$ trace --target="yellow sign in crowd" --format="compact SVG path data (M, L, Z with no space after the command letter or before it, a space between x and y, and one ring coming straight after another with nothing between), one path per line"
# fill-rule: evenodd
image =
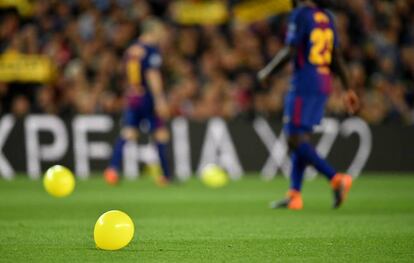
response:
M32 1L30 0L0 0L0 8L15 8L21 16L31 16L32 14L33 8Z
M292 0L248 0L242 1L234 6L231 11L227 5L227 1L215 0L194 1L186 0L179 0L172 3L173 19L178 23L187 25L202 24L212 24L214 25L226 23L232 15L237 22L249 23L265 19L273 15L289 11L292 7ZM37 55L28 55L10 52L0 55L0 82L38 82L43 83L51 81L54 75L54 67L52 61L47 56ZM30 16L32 11L32 2L29 0L0 0L0 8L15 7L21 16Z
M54 73L54 67L51 59L46 56L38 55L28 55L16 53L6 53L0 56L0 82L32 82L45 83L49 82L53 79Z
M189 0L177 0L172 4L173 16L178 23L185 24L221 24L227 22L230 16L230 11L227 6L227 1L219 0L203 0L199 1ZM273 15L288 11L292 8L292 0L245 0L233 6L233 14L236 20L249 23L263 19ZM0 8L4 8L15 7L21 16L31 16L33 9L32 0L0 0Z
M233 6L231 10L227 7L227 1L216 0L204 1L197 1L181 0L179 1L175 1L172 6L174 20L181 24L191 25L192 24L222 24L228 21L231 13L236 21L245 23L249 23L265 19L271 16L285 12L286 12L292 9L292 0L245 0Z

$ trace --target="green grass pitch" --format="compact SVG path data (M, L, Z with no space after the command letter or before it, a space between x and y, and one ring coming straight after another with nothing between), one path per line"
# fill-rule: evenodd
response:
M323 178L305 183L304 192L305 210L297 212L284 210L275 211L268 208L268 201L284 196L288 183L283 177L267 183L256 176L248 176L221 189L208 189L197 180L163 189L156 188L149 179L123 183L117 187L110 187L98 178L78 182L74 193L67 198L57 199L47 195L43 190L41 181L32 181L22 178L9 182L0 180L0 262L414 262L414 176L388 175L365 175L356 180L347 203L339 210L330 210L331 194L327 183ZM117 251L103 251L96 249L93 239L93 229L98 216L110 209L124 210L133 218L136 227L134 239L125 249Z

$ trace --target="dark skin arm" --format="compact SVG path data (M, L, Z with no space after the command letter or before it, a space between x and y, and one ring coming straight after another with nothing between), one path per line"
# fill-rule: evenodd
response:
M358 97L355 92L354 88L351 87L349 79L349 74L342 55L340 50L338 48L334 48L333 53L333 59L331 64L331 68L334 73L339 77L342 83L343 87L346 91L344 98L345 105L347 109L348 113L353 114L359 110L360 106L360 102Z
M350 86L349 85L349 75L342 55L340 50L338 48L334 48L333 53L333 57L331 65L331 69L334 73L338 75L342 83L345 90L348 90Z
M266 80L271 73L276 73L281 71L291 59L295 56L297 50L293 47L285 47L277 53L275 57L261 70L259 71L257 75L258 79L262 82Z

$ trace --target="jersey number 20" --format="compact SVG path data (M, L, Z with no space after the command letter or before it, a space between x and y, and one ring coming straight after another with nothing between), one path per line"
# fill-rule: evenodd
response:
M328 28L327 29L315 28L310 35L310 39L312 43L312 46L310 51L309 60L311 63L317 66L327 66L331 64L332 58L332 53L334 41L334 34L332 29Z

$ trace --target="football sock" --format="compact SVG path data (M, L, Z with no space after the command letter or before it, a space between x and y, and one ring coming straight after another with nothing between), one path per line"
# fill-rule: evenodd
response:
M318 171L324 175L330 180L333 178L336 173L336 171L329 165L327 161L321 158L313 147L309 143L305 142L302 142L295 151L299 156L301 160L315 167Z
M294 151L291 155L292 165L292 169L290 179L290 184L291 182L290 188L299 192L301 191L301 189L303 178L304 172L306 167L306 163L300 156L297 152L298 151Z
M110 164L111 167L119 171L121 168L121 164L123 156L123 149L126 142L126 140L121 137L116 140L113 150L113 153L112 158Z
M161 168L162 168L163 174L166 178L170 179L170 172L168 160L167 155L167 143L159 143L159 142L155 145L157 145L157 149L158 151Z

